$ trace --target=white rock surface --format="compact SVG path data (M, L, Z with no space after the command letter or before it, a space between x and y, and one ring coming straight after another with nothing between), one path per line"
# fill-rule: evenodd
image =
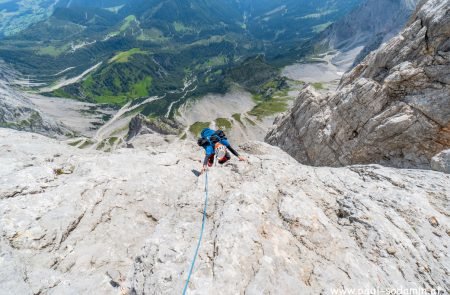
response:
M439 152L450 147L450 0L430 0L423 2L410 24L401 34L394 38L370 55L350 72L344 76L337 91L320 95L310 88L301 93L292 110L283 117L278 119L275 127L266 138L268 142L279 146L301 162L316 165L334 166L375 163L399 167L408 167L429 168L431 158Z
M5 127L36 132L53 136L63 135L64 133L69 132L66 127L50 118L42 113L35 104L34 104L23 94L11 88L6 81L2 80L2 76L0 72L0 127Z
M263 143L253 142L240 147L250 163L237 162L235 158L226 166L212 168L209 175L209 203L205 234L188 292L192 294L311 294L330 294L332 289L375 287L441 288L450 292L450 175L431 171L393 169L374 165L343 168L316 168L303 166L279 149ZM136 294L180 294L187 274L199 233L202 215L204 177L196 178L190 169L199 169L202 153L194 142L168 142L175 139L151 135L135 138L134 149L119 149L112 153L77 149L39 135L4 129L0 130L0 293L15 294L114 294L118 292Z
M431 163L431 168L434 170L450 174L450 149L441 152L432 158Z

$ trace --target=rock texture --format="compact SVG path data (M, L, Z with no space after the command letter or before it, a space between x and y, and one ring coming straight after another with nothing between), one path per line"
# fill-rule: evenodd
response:
M126 137L126 141L130 141L134 138L139 135L156 133L164 135L175 135L179 133L181 129L181 125L175 121L164 117L148 119L143 114L139 114L132 118L129 124L129 129L128 133Z
M366 47L365 53L375 49L380 45L383 40L388 40L397 34L404 26L413 13L419 0L367 0L342 19L334 23L320 35L321 44L333 48L345 51L361 46Z
M318 168L303 166L279 149L263 143L254 142L240 147L249 160L247 164L233 160L226 166L212 168L209 175L209 204L204 238L188 292L192 294L300 294L330 294L333 288L438 288L450 292L449 274L450 270L450 175L431 171L401 170L374 165L343 168ZM202 215L204 177L197 178L191 170L199 167L202 154L195 143L185 142L168 143L176 138L150 134L134 139L135 149L119 149L112 153L77 149L38 135L5 129L0 130L0 184L0 290L15 294L180 294L187 274L199 233Z
M301 93L292 110L277 121L274 129L270 131L266 139L269 143L278 145L302 163L337 166L360 163L377 163L400 167L429 167L431 158L439 152L450 147L450 0L430 0L422 3L407 29L370 55L343 78L337 92L319 95L310 88Z
M443 151L432 158L431 163L431 168L434 170L439 171L450 174L450 149Z
M0 60L0 127L6 127L21 130L30 131L52 136L60 136L70 132L64 125L50 118L41 112L37 106L30 101L25 94L12 88L9 84L9 78L4 65Z

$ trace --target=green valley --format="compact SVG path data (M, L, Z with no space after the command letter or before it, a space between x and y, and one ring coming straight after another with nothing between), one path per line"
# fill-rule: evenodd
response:
M63 0L53 7L52 14L14 34L0 40L0 56L31 82L25 85L26 90L42 92L46 95L68 98L120 107L129 102L140 104L149 97L160 97L139 107L138 111L146 116L159 117L172 117L179 106L189 99L200 97L208 93L224 93L234 84L258 96L268 89L267 83L279 80L279 70L281 66L294 62L306 54L307 42L324 28L356 6L362 0L346 0L342 1L318 0L313 4L306 0L284 0L282 5L277 1L262 0L256 4L250 0L236 2L227 0L168 0L163 2L155 0L105 0L100 3L83 0ZM285 105L281 98L276 100L262 99L252 112L258 117L284 110ZM61 84L60 88L52 87L49 92L42 84L49 86Z

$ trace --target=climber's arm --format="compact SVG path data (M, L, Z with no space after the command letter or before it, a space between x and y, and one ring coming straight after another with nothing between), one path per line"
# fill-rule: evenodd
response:
M225 145L230 152L234 155L239 158L240 161L245 161L246 159L244 157L240 156L238 152L231 146L227 140L223 140L222 143L223 144Z
M240 157L237 151L232 147L230 146L232 145L228 145L227 148L230 152L231 150L231 154L232 152L234 156L235 155L236 157Z
M214 154L214 150L212 146L208 146L206 147L205 148L205 155L203 163L202 172L206 171L208 162L210 157Z
M205 155L204 161L203 162L203 166L206 167L209 159L211 155Z

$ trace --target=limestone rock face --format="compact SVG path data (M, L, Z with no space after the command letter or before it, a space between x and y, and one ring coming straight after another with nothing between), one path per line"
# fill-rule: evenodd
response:
M209 173L209 205L204 236L189 288L189 294L300 294L330 294L333 288L438 288L450 292L449 272L450 260L450 175L432 171L418 170L401 170L374 165L343 168L318 168L303 166L278 148L263 143L253 142L239 147L240 152L250 159L248 163L239 162L234 158L224 166L214 166ZM77 149L39 135L0 128L0 288L10 294L160 294L180 294L193 256L201 225L205 177L197 178L191 170L201 167L202 153L194 142L173 142L176 138L150 134L134 138L135 149L119 149L111 153Z
M338 166L351 164L376 163L400 167L412 167L429 168L431 157L450 146L450 0L430 0L423 2L407 28L399 35L368 56L364 61L343 77L339 88L336 92L320 95L310 88L301 93L291 111L277 120L274 129L270 131L266 138L267 142L279 146L301 162L316 165L325 165Z
M56 122L41 112L38 107L31 102L26 96L26 95L10 87L8 81L9 78L5 71L3 63L0 60L0 127L4 127L34 132L52 136L59 136L69 132L68 128L59 123Z
M431 168L434 170L439 171L450 174L450 149L443 151L432 158L431 163Z
M134 138L139 135L158 133L164 135L174 135L178 134L181 128L180 124L172 120L162 117L164 118L147 119L143 114L139 114L132 118L129 125L129 130L127 136L127 141L130 141Z
M340 20L334 23L321 34L321 43L326 43L329 47L337 49L346 50L354 48L358 46L366 46L373 42L377 42L376 39L387 40L399 32L404 26L414 11L419 0L367 0L349 14Z

